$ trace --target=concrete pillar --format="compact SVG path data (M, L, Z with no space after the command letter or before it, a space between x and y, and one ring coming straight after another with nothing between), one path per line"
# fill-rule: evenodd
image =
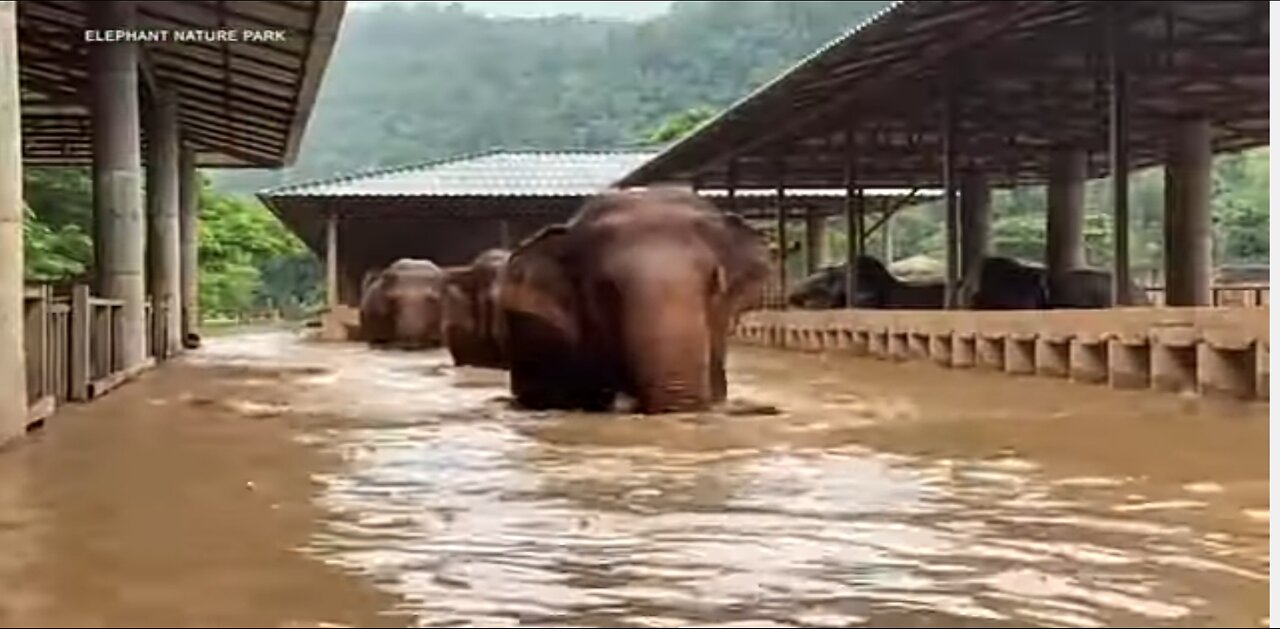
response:
M154 308L164 313L164 319L156 318L156 326L162 326L163 337L156 337L163 344L157 347L157 355L165 358L180 352L182 339L181 292L179 198L179 150L177 104L170 96L157 98L149 117L147 173L148 177L148 225L150 229L149 250L151 254L150 282Z
M1113 264L1112 287L1113 302L1117 307L1132 304L1135 298L1131 293L1129 194L1130 142L1129 133L1129 84L1122 47L1126 44L1123 34L1126 20L1122 3L1105 3L1107 80L1110 94L1108 135L1111 194L1113 210Z
M132 42L90 42L88 51L90 100L93 140L94 210L100 241L95 247L101 256L96 260L99 289L106 297L124 300L119 342L122 367L127 370L140 365L146 357L145 276L145 251L146 227L144 223L137 62L137 44ZM134 2L118 1L87 3L88 28L96 30L132 30L137 22Z
M811 274L816 272L826 260L826 223L825 218L816 207L811 206L806 209L805 223L806 229L806 273Z
M179 201L181 325L181 334L184 339L190 334L198 334L200 323L198 296L199 278L199 195L201 183L199 173L196 167L194 150L187 146L182 146L179 153Z
M892 214L884 217L880 227L882 240L881 241L882 249L881 254L881 258L885 265L889 265L893 263L896 255L894 247L894 226L895 216Z
M23 434L26 424L27 403L23 320L23 281L24 271L21 133L16 22L16 2L0 0L0 444Z
M843 206L843 212L846 241L846 251L844 284L847 308L853 308L858 290L857 260L862 253L862 223L861 218L864 208L862 190L858 187L857 158L854 133L851 127L845 131L845 156L844 179L845 194Z
M961 182L960 211L960 238L961 268L964 279L961 296L963 306L968 307L977 291L981 262L989 253L990 248L991 216L990 191L987 180L983 173L971 170L965 173Z
M338 217L336 212L332 212L327 216L326 225L326 283L327 305L331 312L335 312L340 303L339 287L338 250Z
M946 99L942 133L942 155L945 222L944 240L946 277L945 304L946 309L956 309L960 304L960 282L961 278L959 242L959 209L957 201L957 162L958 156L955 103L954 95L949 94ZM887 243L891 243L890 225L886 220L884 237ZM885 264L892 264L892 258L885 258Z
M1192 118L1179 121L1169 147L1165 185L1164 253L1166 286L1165 303L1170 306L1211 306L1212 248L1212 231L1210 209L1212 151L1210 129L1207 119Z
M785 193L785 177L782 163L780 160L777 167L777 184L775 193L778 249L777 258L778 288L781 308L786 309L787 305L788 282L787 265L788 233L787 229L788 217L788 211Z
M1084 240L1084 187L1086 176L1086 153L1081 148L1056 148L1051 156L1047 194L1046 248L1045 259L1046 268L1050 277L1054 277L1067 270L1084 267L1086 263Z

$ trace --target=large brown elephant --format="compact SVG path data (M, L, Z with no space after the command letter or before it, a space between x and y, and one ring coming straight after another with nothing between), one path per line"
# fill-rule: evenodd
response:
M498 314L498 278L508 259L509 252L499 249L490 249L479 254L469 266L449 271L446 278L443 302L443 325L445 342L456 365L495 368L505 368L507 363L505 353L505 329Z
M529 408L608 409L619 392L635 398L642 413L701 410L726 398L725 363L727 336L739 313L760 303L769 267L765 238L735 215L724 214L692 192L670 189L653 189L645 191L608 192L590 200L568 224L549 227L514 249L500 283L500 301L508 337L512 391L518 403Z
M361 334L363 339L375 346L386 345L406 349L419 349L439 346L442 341L441 327L442 295L445 276L443 271L430 260L406 259L398 260L380 271L367 273L363 279L360 319Z

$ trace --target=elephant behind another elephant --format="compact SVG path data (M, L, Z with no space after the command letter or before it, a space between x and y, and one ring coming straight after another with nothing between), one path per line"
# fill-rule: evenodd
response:
M905 282L894 276L878 259L868 256L859 256L856 262L858 277L858 291L853 305L858 308L895 309L941 309L945 301L945 285L938 282ZM827 267L808 277L789 292L788 303L793 306L809 309L842 308L846 306L845 264Z
M500 301L508 339L512 390L519 404L533 408L578 408L604 411L619 392L637 399L639 410L646 413L703 409L726 398L725 363L727 336L739 312L761 303L769 266L764 237L735 215L723 214L699 196L679 189L609 192L589 201L568 224L548 227L513 251L500 284Z
M441 301L444 278L444 272L430 260L398 259L383 270L366 273L363 279L360 319L361 337L374 346L387 345L407 349L438 347L441 343Z
M480 253L469 266L449 271L446 277L443 304L443 323L445 342L456 365L506 369L505 329L498 311L498 281L509 256L506 250L492 249Z

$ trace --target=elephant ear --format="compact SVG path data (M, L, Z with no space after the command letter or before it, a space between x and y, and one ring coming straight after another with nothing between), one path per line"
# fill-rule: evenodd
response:
M555 341L571 347L577 345L581 337L575 288L565 263L567 228L562 225L553 225L545 228L521 244L512 253L503 271L498 296L500 306L508 318L508 324L513 317L536 327L539 335L550 335L558 337Z
M388 324L387 320L390 314L390 308L386 297L381 274L376 272L366 272L364 279L359 311L360 333L361 340L379 342L389 340Z
M740 215L725 212L722 216L724 237L719 239L718 253L723 271L723 288L725 301L731 315L763 306L764 290L770 267L768 246L764 235L745 221Z
M476 325L474 309L469 294L469 273L467 269L455 269L447 272L443 281L443 293L442 300L444 316L446 325L455 325L472 326Z

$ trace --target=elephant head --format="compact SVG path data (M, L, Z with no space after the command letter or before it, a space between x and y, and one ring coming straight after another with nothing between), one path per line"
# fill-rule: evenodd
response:
M505 329L497 311L498 278L510 255L506 250L492 249L480 253L469 266L449 271L446 276L443 300L443 326L445 341L456 364L495 368L506 368L505 346Z
M427 260L399 259L375 275L365 274L360 314L362 334L372 344L387 344L410 349L439 346L441 339L441 303L444 273L438 266Z
M504 274L501 297L512 358L512 387L518 401L525 405L594 408L607 406L618 391L633 396L644 413L699 409L725 398L724 368L727 336L739 312L760 305L769 265L763 236L736 216L723 214L694 194L679 190L658 189L641 192L610 192L589 201L568 225L549 227L514 250Z

